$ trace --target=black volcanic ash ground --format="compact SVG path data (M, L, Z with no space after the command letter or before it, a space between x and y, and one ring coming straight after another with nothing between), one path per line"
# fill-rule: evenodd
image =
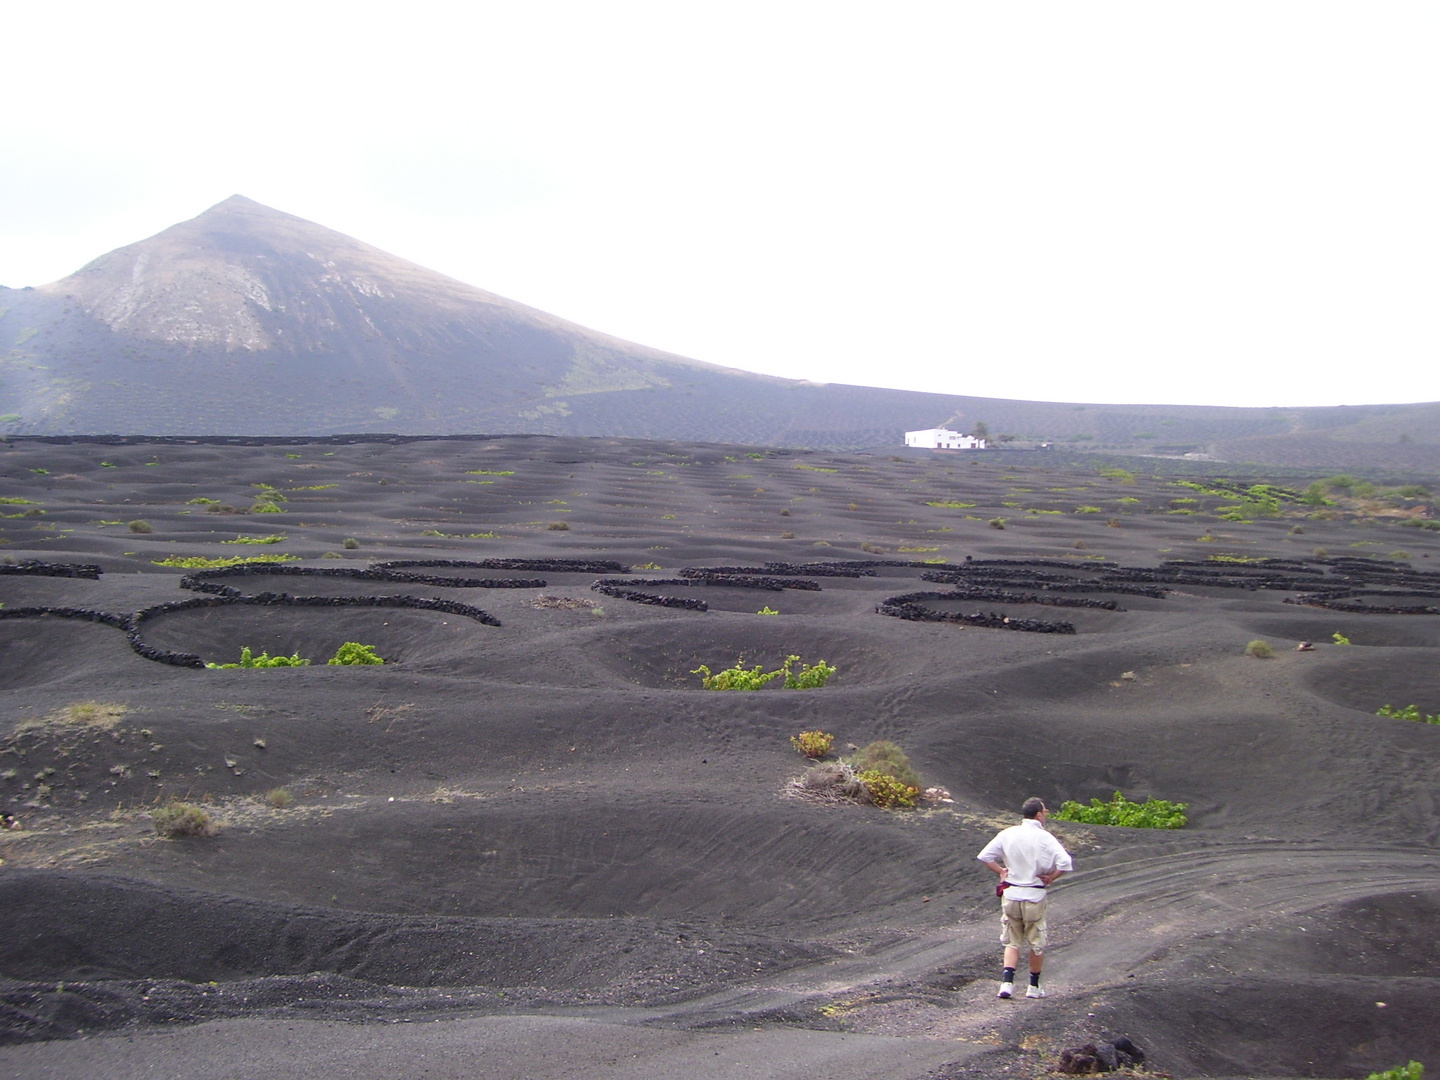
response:
M1190 489L962 455L901 459L628 441L512 437L470 441L239 446L10 443L0 449L2 521L9 558L99 565L99 580L0 573L0 608L67 607L121 614L192 597L163 557L296 554L307 568L362 568L389 560L608 559L633 567L633 578L676 578L683 569L870 560L873 577L815 576L818 592L676 585L652 591L707 600L704 613L636 603L591 591L598 573L486 572L546 580L543 589L480 588L273 575L219 579L244 590L337 598L406 593L478 606L502 624L412 608L225 604L157 615L142 630L154 648L234 661L242 646L313 657L309 669L202 671L144 660L117 627L52 616L0 619L0 807L25 825L0 835L6 933L0 940L5 1060L16 1075L129 1075L124 1039L176 1074L205 1075L187 1047L223 1037L225 1023L446 1018L452 1033L526 1023L571 1055L593 1037L539 1015L605 1005L604 1024L692 1033L653 1052L673 1071L694 1045L784 1047L834 1075L989 1076L1049 1067L1064 1048L1126 1034L1172 1075L1355 1075L1437 1053L1434 923L1440 903L1439 727L1373 715L1385 703L1436 712L1440 616L1357 613L1283 602L1307 574L1338 579L1346 556L1369 556L1379 593L1422 606L1440 535L1380 519L1219 521L1207 496L1193 515L1170 513ZM1057 887L1045 1002L996 1003L994 884L972 856L1026 795L1087 800L1117 790L1189 803L1190 826L1166 833L1059 825L1079 870ZM1227 574L1169 584L1164 599L1104 592L1123 611L977 601L1004 617L1071 621L1076 634L1029 633L884 617L875 608L890 596L949 587L922 580L924 559L1018 560L1016 572L1093 579L1100 564L1152 569L1181 558ZM955 804L914 814L808 804L781 793L803 766L788 737L819 726L845 744L892 738ZM839 668L824 690L706 693L692 668L779 662L792 652ZM147 811L175 796L204 802L222 827L211 839L158 840ZM126 707L111 728L47 723L60 709L92 700ZM333 668L322 661L347 639L376 645L385 667ZM259 484L285 495L284 514L210 513L197 496L248 509ZM1291 560L1272 588L1246 587L1261 557ZM824 1056L839 1038L856 1039L850 1066ZM534 606L541 591L603 608ZM1242 655L1253 637L1275 646L1267 662ZM104 1065L84 1064L97 1041L117 1047ZM262 796L283 786L296 801L276 809ZM221 543L275 533L270 546Z

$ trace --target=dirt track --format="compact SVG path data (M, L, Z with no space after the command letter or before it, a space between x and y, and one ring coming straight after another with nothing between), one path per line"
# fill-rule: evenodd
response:
M9 922L0 946L0 1061L15 1076L335 1075L996 1077L1042 1073L1067 1046L1126 1034L1172 1075L1359 1076L1415 1058L1440 1064L1440 945L1440 727L1373 715L1382 703L1440 712L1440 615L1354 612L1342 606L1440 606L1440 534L1382 518L1314 520L1300 504L1250 524L1216 519L1223 500L1160 480L1043 469L1034 459L825 455L627 441L507 437L471 442L233 447L13 443L0 448L0 493L6 556L100 567L98 579L0 573L0 609L69 608L115 616L113 625L49 614L0 619L0 805L25 827L0 834L0 891ZM993 881L972 856L1027 795L1086 800L1116 791L1189 803L1188 828L1168 833L1057 824L1078 865L1056 890L1046 1000L997 1003ZM206 671L147 660L128 641L124 620L153 606L202 597L156 559L278 553L300 556L291 566L358 571L394 560L614 560L628 575L513 566L401 568L391 576L262 574L213 579L241 593L320 597L324 604L235 600L154 613L133 634L154 653L233 662L243 645L315 658L308 669ZM853 744L893 738L955 803L912 813L808 804L781 795L802 764L788 736L818 726ZM680 570L866 560L864 577L792 574L818 590L696 583L631 587L652 596L706 601L704 612L635 602L591 590L598 577L682 581ZM707 693L692 669L780 661L789 653L838 666L824 690ZM887 598L962 588L1007 590L1021 600L926 599L932 613L1070 624L1075 633L1031 633L877 614ZM175 796L206 801L222 829L211 839L157 840L147 810ZM346 639L375 644L386 666L338 669L322 663ZM55 719L85 700L125 706L109 727ZM443 599L448 609L333 605L376 595ZM213 512L196 497L245 511L275 491L283 513ZM1350 586L1328 609L1285 600ZM1242 655L1252 637L1275 646L1269 661ZM541 592L601 606L535 606ZM1057 598L1114 601L1113 608L1055 606ZM261 796L283 786L295 802L277 809ZM943 562L961 583L923 579ZM276 544L221 544L273 533Z

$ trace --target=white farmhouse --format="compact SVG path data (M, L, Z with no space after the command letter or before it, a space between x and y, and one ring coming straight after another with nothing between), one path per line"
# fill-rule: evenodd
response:
M986 449L986 439L953 431L943 427L905 432L905 446L910 447L951 450L963 450Z

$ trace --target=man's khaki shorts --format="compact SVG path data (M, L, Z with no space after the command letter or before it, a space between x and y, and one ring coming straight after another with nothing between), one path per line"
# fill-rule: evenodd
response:
M1028 942L1031 954L1039 955L1043 953L1048 942L1048 935L1046 919L1046 900L1030 901L1021 901L1005 899L1002 903L1002 925L1001 942L1003 946L1020 948Z

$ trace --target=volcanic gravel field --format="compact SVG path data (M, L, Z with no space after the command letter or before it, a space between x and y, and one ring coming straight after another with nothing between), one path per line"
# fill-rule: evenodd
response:
M1128 1037L1169 1076L1353 1077L1416 1059L1440 1069L1440 725L1375 715L1383 704L1440 714L1440 534L1382 513L1320 512L1281 493L1278 515L1225 521L1225 494L1123 471L1046 467L1043 454L834 454L629 440L528 437L406 439L375 436L321 440L10 440L0 452L0 807L0 1072L12 1077L408 1077L991 1078L1047 1074L1065 1049ZM1188 826L1158 831L1051 822L1077 866L1053 891L1045 1000L995 1000L999 933L993 878L973 856L1029 795L1086 801L1116 792L1188 803ZM907 811L791 798L786 785L805 768L789 737L819 727L839 749L889 738L954 799ZM838 669L823 689L706 692L694 668L781 664L791 654ZM159 838L150 813L177 798L205 805L219 829L212 837ZM249 648L313 659L303 669L206 669ZM160 560L260 556L288 561L207 571ZM347 640L374 646L384 666L327 666ZM1244 654L1259 637L1275 656Z

